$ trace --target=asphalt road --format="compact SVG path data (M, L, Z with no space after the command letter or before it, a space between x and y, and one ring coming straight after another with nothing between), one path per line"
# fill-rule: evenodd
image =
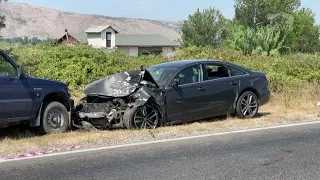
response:
M21 179L26 180L33 179L75 179L79 180L96 179L171 179L179 179L183 180L188 179L256 179L288 179L292 180L297 179L320 179L320 124L313 124L275 129L207 137L177 141L130 147L64 155L1 163L0 166L0 180L11 179Z

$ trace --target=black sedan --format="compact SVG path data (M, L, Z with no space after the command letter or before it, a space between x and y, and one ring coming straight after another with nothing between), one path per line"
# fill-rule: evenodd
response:
M262 72L252 71L237 65L223 61L211 60L178 60L155 65L142 70L128 71L112 75L94 82L86 86L84 91L87 96L82 99L79 104L74 110L73 125L80 128L87 127L88 124L97 127L123 127L129 129L138 129L155 128L161 125L181 123L230 114L235 114L240 118L251 118L257 115L259 107L267 103L270 98L270 91L266 74Z

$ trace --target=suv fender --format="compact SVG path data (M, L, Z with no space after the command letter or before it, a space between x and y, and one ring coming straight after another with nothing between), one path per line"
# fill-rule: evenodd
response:
M49 101L56 101L62 103L66 108L69 112L71 112L73 108L74 104L73 100L69 98L68 98L67 94L65 94L62 92L52 92L54 93L49 93L42 97L41 100L41 104L39 108L38 109L37 117L29 122L29 126L32 127L39 127L41 124L41 119L43 111L43 105ZM71 124L71 113L69 113L69 121L68 123L70 128ZM64 95L59 97L59 94L64 94Z

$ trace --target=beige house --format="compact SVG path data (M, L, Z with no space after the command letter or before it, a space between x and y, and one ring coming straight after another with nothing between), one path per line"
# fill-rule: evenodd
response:
M174 49L180 46L179 42L172 41L160 35L156 34L119 34L117 30L110 26L92 26L84 32L87 34L87 43L95 48L103 48L112 51L116 49L120 50L131 56L136 56L140 55L153 53L158 54L169 54L173 53Z
M113 49L115 46L115 36L118 32L110 26L93 26L88 29L84 32L87 34L87 40L88 44L95 48L106 48Z

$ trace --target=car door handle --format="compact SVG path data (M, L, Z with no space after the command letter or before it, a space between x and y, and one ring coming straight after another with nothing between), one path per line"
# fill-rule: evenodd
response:
M231 82L230 81L230 85L235 85L239 84L235 81Z
M202 87L200 87L199 86L198 91L205 91L206 89Z

